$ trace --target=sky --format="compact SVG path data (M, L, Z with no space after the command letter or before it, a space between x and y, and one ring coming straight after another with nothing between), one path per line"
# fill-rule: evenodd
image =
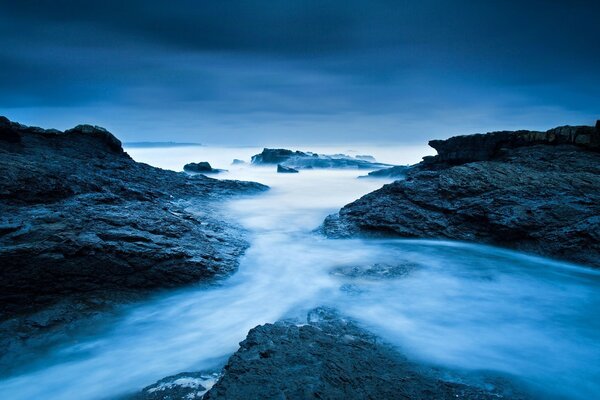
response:
M510 0L333 1L133 0L76 1L70 0L0 0L0 114L24 124L65 129L84 122L106 127L124 141L175 141L238 145L331 144L348 143L414 143L461 134L507 129L546 129L563 124L593 124L600 116L600 1Z

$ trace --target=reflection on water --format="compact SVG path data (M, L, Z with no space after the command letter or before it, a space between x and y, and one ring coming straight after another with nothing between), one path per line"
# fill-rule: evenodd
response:
M142 387L165 376L186 370L198 370L220 366L252 327L321 305L334 306L416 358L460 368L494 370L513 374L547 390L570 398L589 399L600 391L600 274L596 271L490 247L438 241L410 240L328 240L312 233L326 215L350 201L381 186L384 182L356 178L360 171L305 171L292 175L276 174L273 167L233 166L226 177L259 181L273 188L262 196L231 201L224 210L250 230L251 247L242 260L239 272L219 286L209 289L190 288L134 307L108 331L96 338L84 338L76 345L65 346L48 355L42 367L0 382L0 399L89 399L110 398ZM222 168L223 151L212 154L210 148L194 149L203 160L170 152L184 149L135 149L134 158L160 166L178 169L186 162L207 160ZM228 158L249 158L257 149L231 149Z

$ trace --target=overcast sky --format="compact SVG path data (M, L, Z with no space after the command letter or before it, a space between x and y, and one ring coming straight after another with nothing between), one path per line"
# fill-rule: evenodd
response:
M388 143L417 142L459 134L518 128L545 129L562 124L593 124L600 115L600 1L514 1L504 0L336 1L122 0L84 1L56 0L50 1L0 0L0 114L25 124L64 129L83 122L105 126L125 141L176 141L255 145L327 143Z

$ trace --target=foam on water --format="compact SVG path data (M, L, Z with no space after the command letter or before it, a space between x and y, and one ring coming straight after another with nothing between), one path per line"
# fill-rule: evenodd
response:
M217 168L230 168L222 177L260 181L273 189L260 196L235 200L225 205L223 210L249 229L251 246L243 258L238 272L218 287L185 289L129 308L119 320L96 337L81 337L77 344L67 344L49 353L35 368L0 381L0 399L102 399L137 390L161 378L184 371L218 368L237 347L250 328L322 305L332 306L355 318L414 358L462 369L484 369L513 374L541 388L568 398L588 399L600 392L600 273L585 268L487 246L440 241L412 240L328 240L312 233L327 214L385 183L379 180L355 179L362 171L314 170L291 175L275 173L274 167L226 166L234 158L248 158L260 149L193 148L135 149L130 151L135 159L178 171L186 162L209 161ZM331 272L342 268L377 264L410 266L408 273L397 279L375 279L360 276L350 277ZM374 154L381 161L407 163L417 161L415 155L405 149L385 149L357 152Z

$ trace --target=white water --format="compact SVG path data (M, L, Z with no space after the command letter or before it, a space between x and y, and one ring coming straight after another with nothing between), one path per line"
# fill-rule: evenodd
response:
M161 167L179 170L186 162L210 160L214 167L231 169L222 177L260 181L273 187L267 194L225 203L224 210L249 229L251 245L237 273L220 286L209 289L190 288L135 306L97 338L82 337L53 351L29 371L0 381L0 399L95 399L110 398L136 390L163 377L181 372L219 367L252 327L288 316L297 316L318 305L332 306L364 323L369 329L403 348L410 356L454 368L491 370L515 375L540 388L567 398L593 399L600 391L600 272L490 247L448 242L416 240L329 240L311 233L328 213L381 186L385 182L355 178L360 171L311 170L295 174L276 174L272 167L228 166L232 158L247 158L261 149L221 149L198 147L161 149L129 149L134 158ZM404 278L384 280L353 280L330 273L335 267L405 262L416 263L420 267ZM385 148L357 152L375 155L379 161L413 163L424 153L418 149ZM325 152L348 152L342 148Z

